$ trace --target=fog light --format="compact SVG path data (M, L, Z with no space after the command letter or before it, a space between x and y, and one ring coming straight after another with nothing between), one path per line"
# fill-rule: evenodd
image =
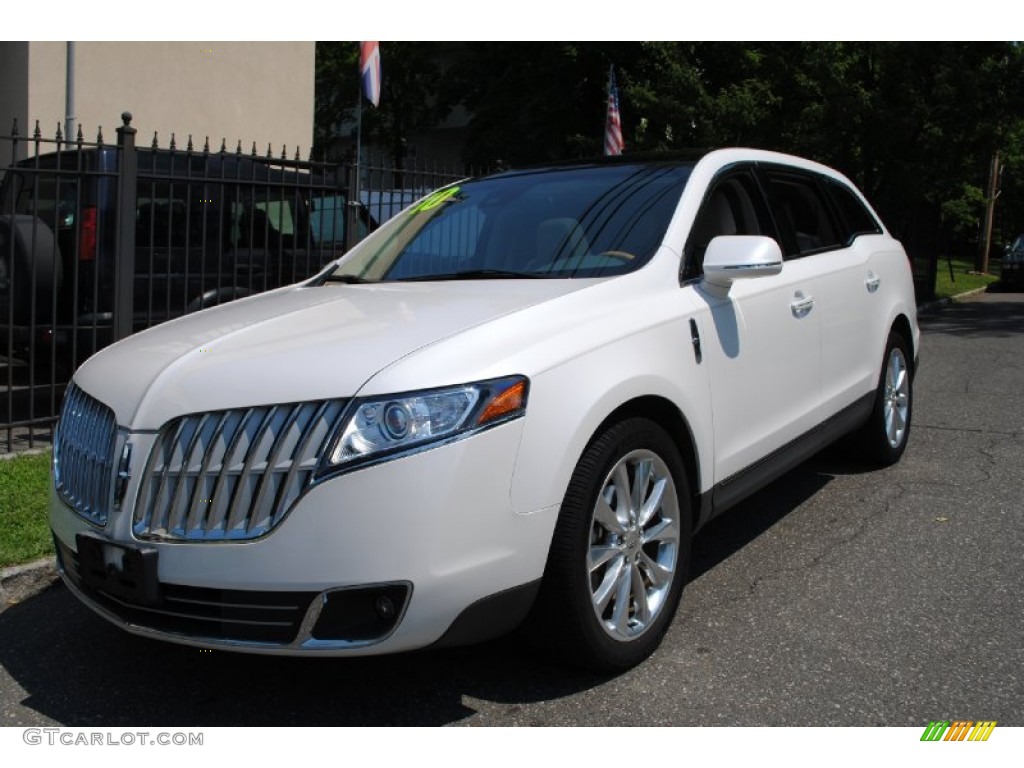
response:
M375 602L375 609L378 616L384 620L388 620L394 617L395 613L395 607L393 602L388 596L379 596Z
M371 642L384 638L394 630L400 620L411 591L411 583L397 583L360 587L346 588L329 591L324 595L324 605L311 634L313 638L321 640L338 640L350 642Z

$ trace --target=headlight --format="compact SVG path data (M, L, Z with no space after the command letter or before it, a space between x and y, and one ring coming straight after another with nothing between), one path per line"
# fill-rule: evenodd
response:
M529 382L524 376L512 376L493 380L433 390L389 396L356 399L350 406L348 415L319 474L326 474L413 453L441 442L448 442L518 417L525 412Z

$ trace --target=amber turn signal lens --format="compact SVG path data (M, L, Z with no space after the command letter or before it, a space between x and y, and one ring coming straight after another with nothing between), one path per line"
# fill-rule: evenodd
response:
M478 418L477 424L482 425L520 410L524 403L527 382L520 380L493 398Z

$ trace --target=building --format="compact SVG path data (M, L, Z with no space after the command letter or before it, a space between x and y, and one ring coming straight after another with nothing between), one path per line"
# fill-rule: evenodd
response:
M305 160L313 139L315 43L311 42L0 42L0 135L8 135L16 118L20 136L31 136L37 119L43 136L52 139L59 124L64 131L68 86L73 96L72 115L87 141L92 141L101 126L105 142L114 143L122 111L131 111L139 145L149 145L157 132L160 146L167 147L173 133L178 146L184 148L190 133L198 150L208 137L212 149L219 149L223 139L233 151L240 140L244 151L249 153L254 142L262 155L269 143L277 156L285 145L290 158L298 148ZM68 50L74 67L68 67Z

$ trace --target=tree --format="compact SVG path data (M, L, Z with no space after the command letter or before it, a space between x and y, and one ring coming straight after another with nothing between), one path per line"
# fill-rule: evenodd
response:
M984 189L991 156L998 149L1006 161L999 215L1004 230L1024 229L1024 54L1014 43L823 42L803 43L560 42L383 43L384 91L381 109L364 111L364 134L401 156L402 141L412 131L443 119L457 103L470 114L463 160L483 166L520 165L600 155L603 136L608 68L615 64L627 153L649 150L676 150L741 144L805 155L843 171L861 187L909 250L930 258L941 248L977 249L978 190ZM318 43L317 145L329 146L330 126L345 124L351 131L357 79L356 43Z
M383 75L380 105L376 109L362 98L360 89L359 42L317 42L316 50L314 149L318 154L335 160L342 159L343 147L350 147L356 131L357 96L362 102L362 138L365 143L386 149L397 161L405 156L405 141L412 131L434 125L448 113L450 107L439 102L437 88L440 76L438 44L418 42L380 42Z

